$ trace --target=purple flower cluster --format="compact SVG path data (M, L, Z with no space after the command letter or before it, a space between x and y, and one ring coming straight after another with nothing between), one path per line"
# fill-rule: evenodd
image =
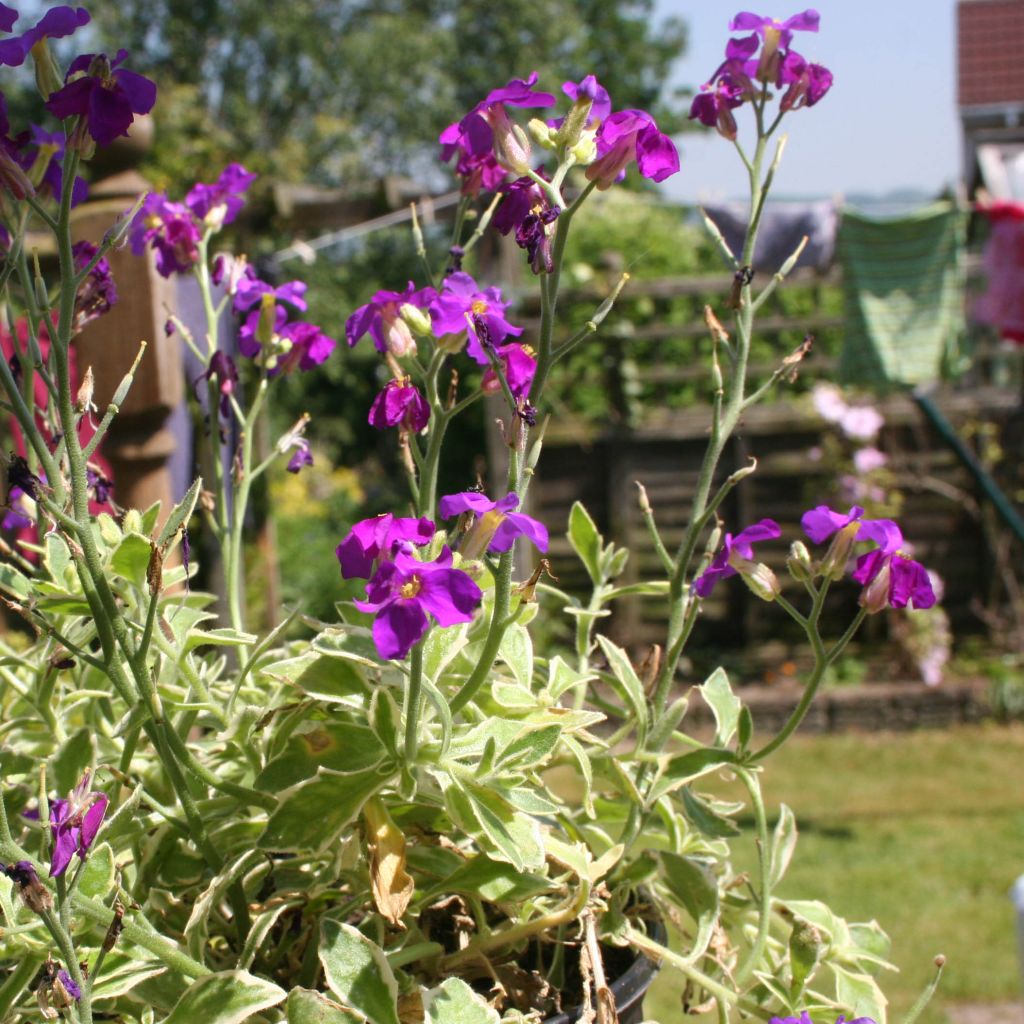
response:
M117 301L118 297L108 260L101 257L89 271L79 289L75 299L75 331L81 330L86 324L108 312ZM93 261L99 251L97 246L87 241L80 241L73 246L73 254L76 268L81 272Z
M822 65L809 62L791 47L794 31L817 32L820 19L817 12L810 9L782 21L742 11L730 23L730 31L751 31L750 35L729 39L723 61L692 102L690 116L731 140L736 138L737 128L733 111L745 102L755 99L762 89L775 88L781 93L780 108L782 112L813 106L823 98L833 84L833 74Z
M50 872L51 878L63 874L75 853L84 860L95 839L104 818L108 802L106 795L91 788L91 772L87 771L66 799L56 799L50 802L49 809L50 825L53 842ZM38 811L25 812L26 817L38 819Z
M910 604L915 609L928 609L937 601L927 570L901 550L904 542L901 530L895 521L863 519L863 508L854 506L845 514L820 505L802 515L801 525L806 535L817 545L831 540L831 545L817 567L818 574L826 578L839 578L844 575L855 543L872 542L876 547L857 558L851 577L863 587L859 600L868 612L875 613L886 607L903 608ZM726 534L722 547L706 570L694 581L693 591L702 598L708 597L719 580L739 574L763 597L770 594L774 577L770 570L753 562L752 544L781 536L778 523L765 519L735 534Z
M533 90L538 76L533 71L527 79L514 79L490 93L459 121L450 125L440 134L441 159L446 162L457 155L456 173L462 180L462 191L469 195L500 188L509 170L521 178L531 168L531 150L524 131L510 121L507 108L542 108L555 105L555 95ZM575 104L587 107L583 127L590 133L594 147L586 175L602 190L623 177L626 167L634 161L643 176L658 183L679 170L678 154L670 138L659 131L651 115L641 110L625 110L614 114L608 93L591 74L578 83L564 82L563 91ZM534 247L540 226L535 221L524 230L523 248ZM512 204L524 217L537 215L533 204L518 196ZM566 119L549 122L559 129ZM505 215L506 223L515 218L511 212ZM518 221L508 230L519 229Z
M403 659L427 631L431 616L442 628L471 620L483 597L479 587L468 573L454 567L451 549L443 547L439 556L430 562L418 559L415 552L432 541L437 527L429 518L400 518L387 514L356 523L335 550L344 579L366 579L366 600L355 602L360 609L375 616L371 634L382 658ZM543 551L547 550L548 534L543 524L515 510L520 500L513 492L497 502L473 491L443 497L438 505L441 518L465 515L471 522L459 551L463 562L480 558L485 551L506 552L520 535L527 538Z

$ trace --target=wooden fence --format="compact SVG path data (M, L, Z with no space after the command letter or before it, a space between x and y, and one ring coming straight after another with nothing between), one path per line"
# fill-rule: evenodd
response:
M660 569L638 507L636 481L644 484L670 551L678 543L687 520L710 420L705 402L674 407L656 399L659 391L706 381L708 363L698 355L706 330L697 317L688 323L660 323L655 319L634 330L626 318L602 330L593 346L604 371L610 412L602 419L556 414L548 428L539 474L531 490L531 510L551 529L553 568L570 590L585 590L585 578L564 537L568 511L575 499L584 503L606 535L633 550L625 581L658 577ZM957 631L980 628L979 608L991 597L996 557L982 525L987 516L971 475L936 434L908 394L894 393L873 402L887 421L879 439L906 499L899 518L918 558L941 575L946 587L944 604ZM732 492L720 512L727 529L735 529L766 516L779 521L785 538L798 538L800 514L817 503L835 499L833 477L810 454L821 442L823 424L807 397L782 385L775 400L748 410L721 462L721 478L757 458L758 471ZM767 666L804 657L802 638L785 614L737 586L719 587L705 606L691 646L699 652L701 644L734 653L737 666L754 678ZM934 395L936 404L962 433L983 432L989 441L1019 451L1024 430L1020 401L1020 358L993 341L977 338L971 372L957 387L946 386ZM803 288L812 295L813 309L800 317L772 311L758 322L758 336L781 356L805 333L841 332L842 319L826 310L828 291L839 283L836 275L797 274L781 291ZM635 649L663 640L666 614L663 600L640 598L621 601L608 628L617 639ZM718 310L731 281L721 277L648 281L630 285L630 301L666 306L682 297L718 297ZM692 341L693 357L673 364L632 354L639 342ZM843 629L859 589L848 582L834 587L826 611L827 629ZM805 393L809 381L833 377L838 349L834 343L830 352L813 353L801 368ZM783 566L788 544L764 553L785 585L793 586ZM869 621L864 636L879 640L885 632L884 616ZM778 360L751 365L752 377L768 377ZM597 294L570 295L568 305L593 303ZM562 402L567 405L566 390L573 382L562 381Z

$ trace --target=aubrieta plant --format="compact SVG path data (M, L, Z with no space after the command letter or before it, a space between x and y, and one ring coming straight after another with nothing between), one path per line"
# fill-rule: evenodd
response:
M252 484L276 462L297 473L311 460L305 416L259 461L252 442L269 393L282 374L315 371L336 345L306 320L302 283L266 283L240 255L214 251L216 234L238 215L253 176L237 163L178 198L148 195L101 239L73 247L70 209L82 196L78 165L153 106L155 91L122 54L81 56L62 72L47 45L88 23L85 10L56 6L18 36L16 11L0 6L0 62L15 66L32 57L40 90L60 129L6 125L0 156L4 304L11 356L0 360L1 403L14 432L5 499L20 540L5 545L0 580L7 606L29 629L0 641L2 729L0 824L0 1020L56 1019L221 1024L255 1021L459 1024L583 1019L608 1024L633 1000L615 983L631 960L657 962L685 1011L802 1024L850 1016L885 1021L886 937L876 923L846 923L820 902L779 895L798 832L787 807L770 830L761 787L763 761L796 731L824 675L867 616L888 608L928 608L935 600L926 571L906 555L897 523L819 504L805 514L782 581L758 558L783 539L778 523L720 523L724 500L754 465L723 480L715 471L731 431L748 408L796 371L805 349L782 355L771 383L748 394L745 375L756 314L800 252L758 290L749 267L764 202L782 151L767 152L783 116L822 100L832 76L791 49L795 33L818 30L813 10L781 22L742 12L723 63L694 102L693 115L733 138L750 175L752 218L740 254L707 225L736 281L726 309L706 312L715 354L708 371L710 435L682 541L671 550L641 489L641 506L661 568L654 580L618 585L629 553L604 540L581 504L572 509L567 535L591 582L589 595L567 594L545 573L548 530L525 511L548 414L544 389L553 365L601 327L625 278L582 325L558 322L559 282L567 235L590 195L634 173L658 183L679 170L677 150L646 111L619 108L593 74L546 93L533 75L497 88L441 134L441 151L463 186L446 269L435 272L418 237L425 279L376 293L346 319L346 343L375 345L390 378L366 414L374 427L394 433L409 485L409 506L341 528L335 557L357 595L309 640L289 640L288 623L261 637L246 631L241 537ZM117 300L105 255L125 243L165 274L194 276L204 303L204 330L171 314L168 329L194 353L211 491L197 481L175 508L118 509L100 456L103 439L137 373L147 372L142 352L105 411L94 409L90 368L75 365L74 334ZM799 706L778 734L761 736L720 669L696 687L679 669L704 600L737 578L804 628L814 659ZM437 494L448 425L488 394L501 410L509 463L502 487ZM474 247L491 228L516 238L541 288L541 324L528 335L499 289L469 273ZM618 599L632 594L667 603L666 641L646 652L626 651L598 630ZM212 596L187 587L194 570L184 532L198 507L221 547L228 621L216 622ZM848 575L862 588L843 636L822 637L818 624L831 584ZM732 867L740 811L752 815L758 867L748 876ZM24 243L29 228L52 234L59 268L49 281ZM710 742L689 730L685 712L698 693L717 721ZM570 645L534 638L532 623L566 616ZM752 109L752 148L740 146L735 111Z

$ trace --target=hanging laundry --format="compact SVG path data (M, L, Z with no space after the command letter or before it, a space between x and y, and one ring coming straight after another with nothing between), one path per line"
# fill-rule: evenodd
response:
M833 258L839 216L835 203L829 199L811 202L780 202L768 204L762 215L752 266L756 272L775 273L792 254L806 235L808 242L796 266L825 270L830 266ZM702 208L719 229L737 259L741 256L749 215L749 206L741 203L726 203L717 205L707 205Z
M938 379L954 358L963 329L964 253L965 216L953 202L940 201L908 215L892 218L876 218L846 210L842 215L837 250L843 274L845 329L839 372L844 383L881 387L918 384Z
M1011 201L997 201L985 206L979 206L977 210L987 216L991 224L991 232L983 253L983 265L987 278L987 290L978 300L973 310L974 317L980 322L996 327L1002 337L1024 345L1024 204Z

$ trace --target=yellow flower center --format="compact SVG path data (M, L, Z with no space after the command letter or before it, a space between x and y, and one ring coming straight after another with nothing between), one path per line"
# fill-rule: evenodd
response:
M402 585L400 589L400 596L404 599L410 599L416 597L420 591L422 585L420 577L414 575L411 580Z
M486 301L478 299L473 302L471 308L472 313L476 315L482 315L488 311L488 305Z

